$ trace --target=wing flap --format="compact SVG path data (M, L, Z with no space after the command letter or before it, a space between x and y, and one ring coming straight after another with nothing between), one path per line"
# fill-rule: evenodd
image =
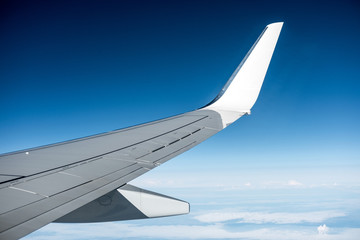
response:
M17 189L34 193L41 196L48 197L71 188L81 185L89 181L79 176L71 175L63 172L59 172L37 178L17 184L15 184L11 187L15 187Z
M124 149L156 137L165 134L174 130L174 125L178 128L191 124L203 118L205 116L193 115L180 115L171 118L165 119L142 125L85 138L51 145L22 151L17 153L0 155L0 163L1 165L0 174L28 176L60 168L85 161L117 151Z
M116 159L110 159L104 157L97 159L88 163L79 165L75 167L66 169L63 172L68 174L77 176L89 180L93 180L107 175L135 164L137 164L133 162L123 161ZM93 170L96 169L96 171Z
M10 187L12 188L7 188L1 189L0 193L0 202L4 204L0 204L0 211L1 213L5 213L9 211L23 206L28 204L39 200L45 198L44 196L41 196L34 193L19 190L19 189L14 188Z
M56 222L72 223L97 222L115 221L135 219L140 219L185 214L189 212L189 203L177 199L153 192L152 192L127 184L102 196L74 211L60 218Z

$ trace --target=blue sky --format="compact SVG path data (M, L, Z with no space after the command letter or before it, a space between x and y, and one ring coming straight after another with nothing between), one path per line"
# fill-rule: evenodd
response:
M0 16L1 37L0 42L0 153L52 143L108 131L154 120L193 110L206 104L215 97L263 29L267 24L278 21L285 22L259 98L250 115L242 118L225 130L193 149L134 181L134 185L189 201L192 206L192 213L181 217L91 225L51 224L28 238L80 239L99 238L191 238L298 239L357 239L360 235L360 129L358 121L360 114L359 74L360 5L355 1L102 1L7 1L2 4Z

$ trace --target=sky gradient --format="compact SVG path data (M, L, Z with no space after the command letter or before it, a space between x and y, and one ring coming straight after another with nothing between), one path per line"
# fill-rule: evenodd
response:
M179 217L93 225L52 224L32 234L28 239L83 239L90 239L89 230L94 239L143 238L186 238L208 239L212 238L277 239L358 239L360 235L360 126L360 74L359 70L360 40L360 5L354 1L108 1L4 1L0 9L0 152L3 153L81 137L147 122L193 110L205 105L215 97L267 24L283 20L284 25L259 97L250 116L243 117L225 130L191 150L137 179L131 184L188 201L192 207L191 214Z

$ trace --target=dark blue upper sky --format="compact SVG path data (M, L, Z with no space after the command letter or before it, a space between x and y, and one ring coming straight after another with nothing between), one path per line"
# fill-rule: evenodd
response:
M253 141L262 144L264 149L270 149L305 152L337 158L342 156L352 163L359 159L359 146L360 88L359 58L360 54L360 8L357 1L154 1L3 1L0 9L0 53L0 153L98 133L149 121L192 110L202 106L214 98L266 25L278 21L285 21L284 26L258 101L254 106L252 116L239 121L232 129L236 134L222 133L218 144L222 144L222 136L238 139L240 134L245 137L242 143L249 148L254 148Z

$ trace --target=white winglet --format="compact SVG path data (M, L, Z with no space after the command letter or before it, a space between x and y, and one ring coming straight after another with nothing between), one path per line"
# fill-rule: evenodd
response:
M257 99L264 79L273 53L283 24L281 21L277 23L269 24L263 31L240 64L230 78L216 98L204 108L214 110L220 113L223 119L224 127L225 127L233 122L241 116L247 113L249 114L252 107Z

